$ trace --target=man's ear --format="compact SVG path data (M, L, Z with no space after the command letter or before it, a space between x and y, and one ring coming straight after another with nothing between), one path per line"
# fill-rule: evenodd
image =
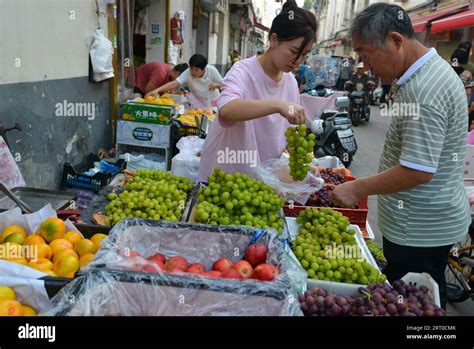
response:
M390 32L388 35L388 40L392 42L399 50L405 40L404 36L397 32Z

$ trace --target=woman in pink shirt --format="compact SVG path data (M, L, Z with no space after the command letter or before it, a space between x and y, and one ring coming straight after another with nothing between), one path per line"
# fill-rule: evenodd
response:
M309 11L299 8L294 1L286 1L281 12L274 20L270 32L270 46L267 52L262 55L239 61L233 66L223 81L222 93L218 100L219 116L211 127L203 149L198 180L205 182L216 166L229 173L241 172L253 176L253 168L266 160L279 158L287 146L284 134L290 124L302 124L305 120L305 110L299 105L300 101L297 82L291 71L302 63L316 41L317 22L315 16Z

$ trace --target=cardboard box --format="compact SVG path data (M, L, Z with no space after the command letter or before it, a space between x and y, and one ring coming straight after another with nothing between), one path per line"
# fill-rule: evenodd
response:
M121 105L121 116L122 120L141 122L154 124L167 125L171 123L172 118L174 111L174 107L154 104L151 104L132 102Z

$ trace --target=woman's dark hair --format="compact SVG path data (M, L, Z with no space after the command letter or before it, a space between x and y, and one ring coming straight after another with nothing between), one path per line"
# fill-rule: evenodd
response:
M205 69L208 63L208 62L207 58L202 55L198 54L195 54L190 58L189 65L191 68L194 67L199 68L203 70Z
M174 70L178 71L181 74L182 73L189 68L189 65L185 63L181 64L179 64L174 67Z
M469 51L462 49L459 48L455 50L451 56L451 60L453 63L455 62L463 65L468 63L469 57Z
M470 42L466 41L465 42L461 42L458 46L458 49L464 50L468 52L470 52L471 48L472 48L472 44Z
M291 41L300 38L304 38L298 54L297 59L300 57L307 44L316 40L317 22L315 15L309 11L298 7L295 1L288 1L283 5L282 12L273 20L269 35L275 33L279 41Z

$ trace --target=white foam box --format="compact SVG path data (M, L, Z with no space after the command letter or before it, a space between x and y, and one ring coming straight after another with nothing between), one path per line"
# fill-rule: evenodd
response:
M427 273L419 273L411 272L407 274L401 279L407 284L413 285L418 288L425 285L428 289L428 294L433 301L436 305L441 306L440 300L439 289L437 282Z
M322 288L337 295L352 296L360 295L358 291L359 287L366 287L366 285L358 284L351 284L336 282L321 280L307 279L307 290L316 287ZM349 225L347 229L354 229L356 232L355 239L360 249L362 258L378 270L380 270L366 244L359 226L355 225ZM298 233L298 230L300 225L296 223L296 218L286 217L287 224L291 240L295 239Z

